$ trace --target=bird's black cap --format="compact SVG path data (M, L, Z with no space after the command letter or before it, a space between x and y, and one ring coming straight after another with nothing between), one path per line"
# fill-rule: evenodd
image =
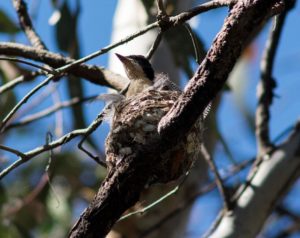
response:
M116 54L117 57L124 63L126 63L126 61L131 60L135 61L142 69L145 74L149 80L154 81L154 78L155 74L151 64L144 56L140 55L135 55L123 56L119 54Z
M142 68L146 76L152 81L154 80L154 75L155 77L154 71L151 64L144 56L140 55L130 55L132 56L128 56L128 58L135 60Z

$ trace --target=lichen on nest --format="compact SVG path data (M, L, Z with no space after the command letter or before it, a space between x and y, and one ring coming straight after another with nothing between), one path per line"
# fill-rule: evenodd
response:
M131 97L125 98L114 104L114 113L112 117L111 130L106 140L106 158L109 169L114 169L122 159L135 153L145 147L149 142L160 141L160 136L157 130L157 127L160 120L170 109L174 103L179 97L181 93L179 91L161 90L154 90L150 89ZM152 179L148 182L152 183L156 182L165 183L176 179L185 173L192 165L195 160L199 157L200 151L202 123L200 118L191 129L187 135L178 143L164 153L160 154L153 152L151 156L159 156L159 164L154 166ZM149 160L149 157L144 158Z

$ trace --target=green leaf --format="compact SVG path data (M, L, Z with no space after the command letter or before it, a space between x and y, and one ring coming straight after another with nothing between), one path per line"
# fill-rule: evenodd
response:
M19 32L20 30L20 29L6 13L2 10L0 10L0 32L10 34L15 34Z

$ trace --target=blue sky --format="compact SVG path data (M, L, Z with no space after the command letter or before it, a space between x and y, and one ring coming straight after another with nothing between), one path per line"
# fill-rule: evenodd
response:
M275 65L274 75L278 85L275 91L277 96L271 108L271 135L273 139L286 128L294 123L300 117L300 102L299 98L300 82L300 33L299 29L300 15L300 7L298 3L295 9L289 14L280 43ZM109 44L110 39L113 13L116 5L116 0L90 1L81 1L82 9L79 22L79 38L83 56L93 52ZM224 95L218 115L218 120L221 132L228 144L230 149L238 161L252 157L255 153L256 147L253 135L234 101L233 95L229 92ZM254 55L248 66L249 75L245 75L248 87L243 97L244 104L253 115L256 107L256 86L259 79L259 63L262 51L270 28L270 23L257 39L254 48ZM217 9L197 17L198 24L197 33L204 39L206 47L209 47L216 34L220 28L227 13L227 9ZM36 29L50 50L55 52L59 51L54 43L54 28L47 23L53 12L53 8L48 1L39 1L41 5L34 21ZM190 234L195 234L205 230L210 224L205 224L199 232L196 217L206 209L211 209L212 220L217 213L219 206L219 200L215 191L206 198L201 198L194 210L191 220ZM19 133L12 133L6 143L9 145L17 138L23 142L19 144L19 149L26 150L34 147L39 141L38 136L30 141L26 140L26 136ZM104 103L95 103L86 105L86 110L89 120L92 121ZM220 168L229 164L222 146L219 145L215 156ZM12 7L11 1L4 0L0 1L0 8L5 10L16 21L16 15ZM89 83L84 83L86 96L102 93L104 88L96 87ZM107 66L107 55L103 55L88 62L102 66ZM24 87L19 87L17 91L19 99L33 84L29 84ZM15 38L17 42L28 44L27 40L22 33ZM103 126L96 135L101 136L102 140L109 127ZM51 125L41 129L40 135L44 135L46 130L51 129ZM10 39L6 36L0 33L0 41L6 41ZM42 128L51 119L46 119L38 124ZM288 200L295 204L294 196L289 196ZM64 92L64 82L59 87L62 93ZM65 126L66 133L69 126ZM65 113L67 117L68 109ZM204 205L209 202L209 206ZM193 235L188 237L197 237Z

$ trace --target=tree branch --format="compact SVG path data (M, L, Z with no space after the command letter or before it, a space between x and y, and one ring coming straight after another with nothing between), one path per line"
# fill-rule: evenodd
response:
M224 25L214 41L204 60L191 80L183 93L172 108L160 122L159 131L161 135L161 140L156 143L150 141L139 151L135 151L135 154L121 159L114 171L110 171L101 186L95 198L81 216L70 232L70 237L104 237L119 218L122 213L138 201L141 191L143 191L152 171L160 164L159 157L154 155L162 153L174 144L187 133L194 123L203 112L209 103L222 88L229 74L247 41L256 29L266 18L272 14L272 8L277 1L257 0L255 1L238 1L231 10L225 21Z
M263 1L257 1L253 3L246 3L238 2L232 9L221 30L215 39L212 46L194 76L189 82L180 98L167 114L161 119L158 129L161 134L166 138L178 138L177 134L178 128L182 128L183 135L190 129L185 125L187 124L192 126L210 102L223 87L229 73L232 69L242 50L250 36L255 32L253 25L257 25L265 21L267 16L271 16L272 5L278 1L272 1L268 4ZM261 11L266 11L270 7L266 14L261 15Z
M236 237L242 233L244 238L256 237L256 236L262 227L266 219L276 203L295 181L298 178L300 170L300 155L299 151L300 145L300 122L298 122L295 127L294 131L288 140L274 150L268 159L262 161L249 177L246 188L242 187L238 190L235 203L235 208L230 212L224 213L212 233L207 235L211 238L230 237Z
M0 60L5 60L9 61L16 62L28 65L36 68L42 70L40 71L45 71L42 73L47 74L54 74L55 72L55 70L50 68L51 69L42 66L40 65L35 64L26 60L19 59L15 58L7 57L0 57Z
M18 15L19 20L20 24L21 27L27 36L30 42L35 48L40 49L47 50L47 48L39 36L36 32L33 26L29 15L27 11L27 7L26 3L22 0L13 0L13 4Z
M5 92L10 90L17 86L17 85L22 83L24 82L28 82L32 80L36 77L44 74L43 71L34 71L21 75L18 77L8 82L0 87L0 95Z
M57 78L58 77L53 75L48 77L43 81L27 93L14 107L5 117L0 123L0 132L1 134L4 130L6 125L13 116L21 106L27 102L30 97L34 94L40 89L51 82L53 80Z
M258 88L257 92L258 96L258 103L256 111L256 115L255 119L256 125L256 132L258 148L258 158L260 158L271 151L273 147L274 147L270 141L269 128L270 111L269 109L273 101L273 97L274 95L273 91L276 86L276 83L272 75L274 65L275 57L279 42L279 40L287 13L287 8L283 13L275 17L271 32L261 61L261 79Z
M63 145L75 138L79 136L84 136L88 133L90 133L96 129L102 122L103 118L103 112L99 113L97 117L87 128L75 130L66 134L58 139L46 144L33 149L25 153L12 149L3 145L0 145L0 149L6 150L19 156L20 158L13 163L9 166L1 171L0 174L0 180L5 176L16 168L40 154Z
M221 177L215 164L215 163L208 152L205 146L202 143L201 148L201 152L204 159L205 159L214 175L215 179L215 182L219 190L221 197L222 197L225 211L230 211L232 208L232 203L231 201L228 193Z
M15 123L12 123L6 127L4 131L17 127L20 127L26 125L35 121L43 118L50 115L55 112L64 108L77 105L89 101L96 99L97 99L98 95L94 96L92 96L84 98L81 98L75 97L67 101L61 102L54 105L41 111L27 116L19 121Z
M75 60L68 57L64 57L59 54L53 53L49 51L36 49L36 48L16 43L4 42L0 42L0 54L22 57L36 61L42 62L54 68L62 67L71 63L75 61ZM120 90L127 84L127 80L121 76L103 68L96 66L84 64L81 64L67 71L75 76L79 77L84 78L93 83L98 85L109 86L114 88Z
M158 229L165 223L189 207L194 203L196 199L205 194L211 191L217 187L216 181L207 184L200 188L200 191L198 191L193 194L180 204L172 211L167 214L154 224L152 225L146 230L141 234L140 238L146 237L154 231ZM252 159L246 160L242 162L239 164L231 166L227 171L226 175L220 180L224 181L228 179L232 178L232 176L238 173L249 166L253 163L255 159L254 158Z
M123 44L155 28L160 27L164 28L166 30L179 24L181 24L195 16L203 12L205 12L218 7L227 6L235 2L235 0L214 0L182 13L165 19L160 19L153 23L125 38L117 42L107 46L89 55L78 60L75 60L68 57L64 57L58 54L43 50L15 43L4 42L6 43L0 43L0 54L22 57L45 63L54 68L61 67L59 71L65 71L79 77L84 78L93 83L99 85L108 86L121 91L128 83L126 79L121 76L110 71L96 66L88 65L83 63L89 60L107 52L114 48Z
M163 34L161 30L158 33L158 34L152 46L148 52L146 57L149 61L151 59L154 53L158 47L162 39L162 36Z

